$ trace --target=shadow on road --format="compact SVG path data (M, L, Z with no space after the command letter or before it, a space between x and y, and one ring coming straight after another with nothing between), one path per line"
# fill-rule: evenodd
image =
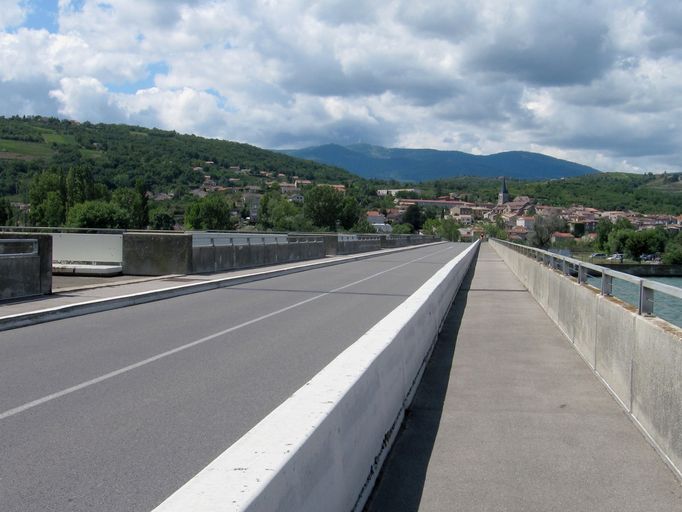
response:
M412 404L406 412L405 419L390 453L383 467L373 492L363 512L409 512L418 510L428 467L439 426L453 362L456 342L476 264L474 259L445 321Z

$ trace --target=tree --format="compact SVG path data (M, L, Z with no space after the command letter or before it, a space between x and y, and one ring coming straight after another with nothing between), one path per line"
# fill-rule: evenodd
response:
M438 235L445 239L450 241L455 242L460 240L460 234L459 230L461 226L457 222L452 219L443 219L440 224L440 227L438 231Z
M230 217L230 206L227 200L223 196L214 193L209 195L194 202L189 205L186 210L184 219L185 227L189 229L210 230L230 230L235 229L238 223L238 219Z
M136 198L133 209L131 213L131 219L133 226L145 230L149 223L149 207L147 193L147 188L141 178L137 178L135 186Z
M69 169L66 178L66 202L69 207L89 200L95 199L95 184L94 179L90 170L84 167L79 166L74 168Z
M441 228L441 219L429 218L424 223L422 227L422 232L426 235L438 235Z
M305 216L316 226L332 231L336 230L336 223L340 216L343 203L343 194L329 186L317 186L310 189L305 193L304 212Z
M663 263L667 264L682 265L682 243L669 243L662 257Z
M617 229L628 229L633 230L634 228L633 224L627 219L625 218L618 218L614 224L614 228Z
M279 191L269 190L260 199L258 211L258 222L263 230L272 229L273 225L272 218L272 211L277 201L281 200L281 195ZM248 209L246 205L243 206L246 211L241 213L244 218L249 215ZM243 216L245 212L247 216Z
M63 201L61 196L58 192L54 191L52 192L48 192L46 199L38 205L39 214L42 218L42 223L41 225L54 227L58 227L63 225L66 219L66 213Z
M614 228L614 224L607 218L603 218L598 221L596 228L597 237L596 241L597 243L597 247L602 250L607 250L608 237L610 233Z
M64 216L66 209L65 195L65 183L62 175L56 172L50 171L45 171L35 176L31 181L29 187L29 199L31 207L30 214L30 220L35 225L42 225L61 226L64 221ZM61 211L61 216L56 215L57 211ZM49 211L50 217L46 217Z
M175 220L172 214L166 209L159 208L154 210L150 213L149 225L151 229L158 230L172 230L175 224Z
M414 228L411 224L405 223L401 223L403 224L398 224L393 226L392 233L395 234L410 234L414 232Z
M619 253L624 253L626 249L626 244L629 238L635 234L635 231L631 229L615 229L610 232L608 239L607 246L608 251L614 254Z
M363 212L362 208L355 198L348 195L343 199L339 216L340 225L345 229L351 229L359 222Z
M483 228L486 234L490 238L495 238L503 240L507 239L507 234L503 227L500 227L497 222L493 223L488 221L487 223L483 224Z
M557 215L551 215L549 216L536 216L534 225L532 230L529 232L528 239L533 246L541 248L549 247L553 232L564 232L567 228L567 224L562 218Z
M128 187L116 189L112 195L112 202L120 207L127 212L130 220L129 224L131 228L138 229L146 229L149 224L149 213L148 200L142 180L138 180L134 189Z
M424 208L422 214L422 223L429 219L440 219L444 218L444 209L434 206L429 206Z
M70 208L67 217L67 224L69 227L86 228L109 228L124 229L128 228L129 217L125 211L115 204L100 200L94 200L79 203Z
M354 233L377 233L374 227L366 218L362 218L355 223L351 228L350 231Z
M650 229L646 230L636 231L630 233L624 244L625 251L630 258L640 261L642 255L648 253L650 254L663 252L667 241L667 237L665 233L662 229Z
M13 212L10 201L5 198L0 198L0 225L8 225L13 218Z
M258 220L260 227L265 230L272 229L279 231L312 231L315 227L303 214L302 209L297 205L280 194L279 191L271 190L262 196L260 202Z
M271 206L270 218L273 229L280 231L310 231L315 228L310 221L304 217L302 209L298 206L284 197L280 197L278 201L274 202Z
M424 217L421 209L418 205L414 204L408 207L405 212L403 216L403 223L409 224L413 227L414 231L419 231L423 225Z

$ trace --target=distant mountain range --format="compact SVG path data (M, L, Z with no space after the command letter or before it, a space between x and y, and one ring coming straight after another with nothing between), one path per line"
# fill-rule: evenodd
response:
M491 177L504 176L527 180L537 180L579 176L600 172L594 168L532 152L513 151L484 156L457 151L442 151L430 149L410 149L388 148L363 144L344 146L333 144L293 150L282 150L287 155L339 167L366 178L387 179L417 182L459 176L476 176Z

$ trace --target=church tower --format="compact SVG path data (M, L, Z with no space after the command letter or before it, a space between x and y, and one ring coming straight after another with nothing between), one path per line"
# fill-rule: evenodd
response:
M509 202L510 198L509 197L509 193L506 186L506 181L505 177L502 177L502 182L499 194L498 195L498 205L502 205L505 203Z

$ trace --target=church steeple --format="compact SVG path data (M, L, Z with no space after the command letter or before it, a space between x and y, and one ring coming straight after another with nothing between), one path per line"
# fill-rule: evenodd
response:
M509 193L506 186L506 179L503 175L502 180L502 182L499 194L498 195L498 205L502 205L503 204L509 202Z

